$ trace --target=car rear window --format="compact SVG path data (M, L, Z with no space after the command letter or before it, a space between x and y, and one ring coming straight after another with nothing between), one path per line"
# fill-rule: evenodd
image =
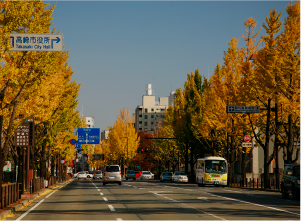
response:
M101 171L97 171L96 174L101 174L102 172Z
M119 172L119 166L106 166L106 170L104 171L109 172Z
M136 172L133 170L128 170L127 173L130 174L134 174Z

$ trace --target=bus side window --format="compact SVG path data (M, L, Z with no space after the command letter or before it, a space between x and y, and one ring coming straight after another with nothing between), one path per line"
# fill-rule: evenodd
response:
M204 162L202 162L201 165L201 169L204 169Z

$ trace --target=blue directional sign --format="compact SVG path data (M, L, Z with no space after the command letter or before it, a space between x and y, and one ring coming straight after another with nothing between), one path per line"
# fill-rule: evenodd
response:
M99 144L100 142L100 128L78 128L78 142L76 143L83 144Z
M81 144L80 144L77 142L76 141L75 148L76 149L81 149Z
M260 106L243 106L231 105L227 105L227 113L260 113Z
M22 33L11 33L10 36L10 47L11 45L10 51L63 51L63 35L61 34L44 34Z

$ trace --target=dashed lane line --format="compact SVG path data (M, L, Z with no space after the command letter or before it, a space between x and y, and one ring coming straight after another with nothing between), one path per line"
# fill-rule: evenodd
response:
M111 211L115 211L114 207L112 205L108 205L108 207L109 207Z

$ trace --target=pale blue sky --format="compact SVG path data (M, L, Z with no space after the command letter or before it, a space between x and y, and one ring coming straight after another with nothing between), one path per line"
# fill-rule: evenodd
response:
M158 96L163 97L167 96L178 88L182 88L187 78L187 73L199 69L201 75L208 77L208 69L210 76L218 62L223 63L223 54L228 48L228 43L232 37L239 38L239 47L244 47L244 41L242 37L246 29L243 23L247 18L252 17L258 22L257 31L263 24L270 10L276 8L278 13L282 12L281 21L287 16L285 8L290 1L137 1L57 1L53 16L53 25L64 37L64 44L69 53L69 63L74 71L73 79L82 84L78 99L79 99L78 110L83 109L84 116L95 116L95 127L104 130L109 126L113 126L120 109L125 107L129 109L132 115L138 105L142 105L142 97L145 93L146 84L154 82L154 92L158 101ZM263 28L260 35L266 35Z

